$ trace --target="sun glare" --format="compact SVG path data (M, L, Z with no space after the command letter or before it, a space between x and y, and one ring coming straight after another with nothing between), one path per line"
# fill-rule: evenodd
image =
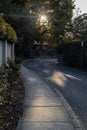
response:
M40 24L43 25L47 25L48 21L48 20L46 15L42 15L41 17L40 15Z

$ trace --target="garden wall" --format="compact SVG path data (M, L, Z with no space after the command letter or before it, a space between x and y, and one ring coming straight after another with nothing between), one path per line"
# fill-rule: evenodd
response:
M0 40L0 67L2 64L2 42Z
M1 41L0 39L0 66L7 63L7 62L8 57L9 59L14 60L14 44L13 43L9 43L6 41Z

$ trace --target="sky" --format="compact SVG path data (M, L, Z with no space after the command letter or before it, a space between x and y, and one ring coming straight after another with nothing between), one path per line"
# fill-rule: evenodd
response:
M75 0L76 9L79 8L80 8L79 11L81 11L81 14L86 13L87 13L87 0Z

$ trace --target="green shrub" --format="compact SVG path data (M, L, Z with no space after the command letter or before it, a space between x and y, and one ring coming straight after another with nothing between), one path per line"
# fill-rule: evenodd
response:
M16 63L8 59L8 66L3 66L5 67L0 68L0 130L5 130L14 128L15 126L14 122L18 123L19 117L20 119L20 114L21 114L19 109L21 108L18 106L22 105L22 100L20 103L20 99L19 95L20 96L19 92L21 93L20 83L19 74L19 67L20 69L19 65L15 64Z
M22 57L16 57L15 61L17 64L21 64L21 62L22 62L24 58Z
M9 101L10 95L8 92L9 90L10 85L8 81L8 70L3 68L0 68L0 105L2 105L2 106Z
M0 104L2 104L3 106L3 104L8 102L9 100L10 97L11 99L11 91L15 88L14 87L14 83L15 79L19 76L19 67L20 69L19 65L17 65L12 61L9 60L9 62L8 60L9 66L7 66L0 68ZM8 90L12 90L10 91Z
M3 41L5 39L11 41L15 43L17 42L17 36L15 31L11 26L11 25L4 21L4 19L0 17L0 37Z
M15 93L18 88L17 88L18 86L17 85L19 73L19 66L14 63L13 61L9 60L8 61L8 66L1 67L0 70L0 129L2 130L4 129L2 128L7 129L12 126L13 117L12 116L15 115L11 112L15 112L12 110L16 109L16 104L15 106L13 105L17 103L15 103L17 99L16 100ZM7 124L10 122L12 124ZM7 115L10 114L10 116ZM9 117L9 119L6 118ZM11 120L11 116L12 118ZM18 105L17 106L18 108ZM15 116L14 117L15 119Z

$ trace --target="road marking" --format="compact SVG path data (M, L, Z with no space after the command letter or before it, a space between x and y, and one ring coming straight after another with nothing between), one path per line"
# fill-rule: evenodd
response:
M64 73L64 75L72 79L76 79L77 80L82 81L82 79L76 77L68 74Z

